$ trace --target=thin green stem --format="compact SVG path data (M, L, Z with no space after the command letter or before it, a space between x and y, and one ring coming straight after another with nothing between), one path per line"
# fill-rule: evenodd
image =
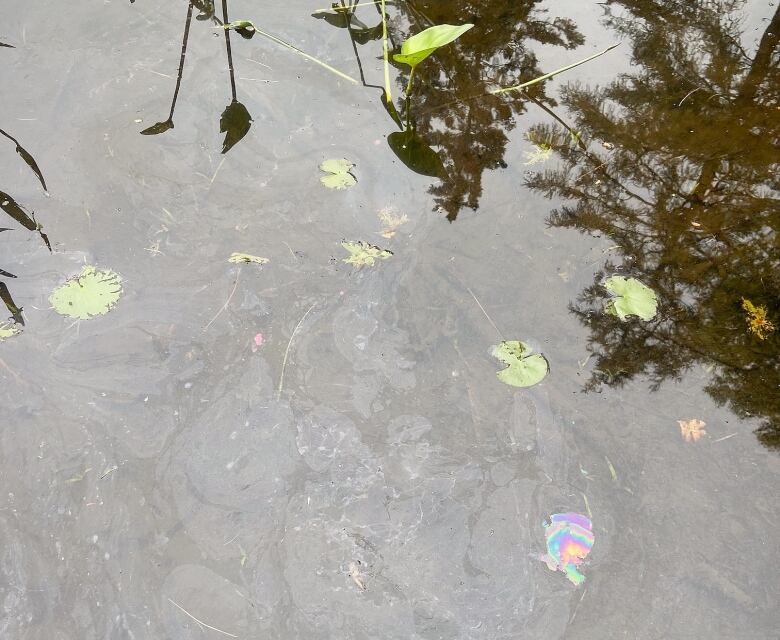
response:
M413 79L414 75L415 67L411 67L410 69L410 73L407 85L405 91L407 98L411 95L412 90L413 86Z
M381 12L383 36L383 49L384 75L385 97L387 104L392 104L392 99L390 85L389 60L388 45L388 38L386 14L386 5L385 0L381 0Z
M384 0L374 0L367 2L361 2L345 6L336 6L330 7L326 9L320 9L313 11L313 15L325 13L349 11L353 10L355 8L363 6L370 6L375 5L380 3L384 4Z
M493 95L497 95L514 91L520 90L532 85L543 81L571 69L583 64L603 55L621 44L617 43L599 52L574 63L563 67L524 83L509 87L492 90L488 92Z
M237 21L247 23L252 26L256 33L260 34L281 45L293 51L328 70L342 78L355 84L359 84L358 81L324 62L308 54L291 44L271 34L260 29L250 21ZM231 28L230 24L225 24L222 28Z

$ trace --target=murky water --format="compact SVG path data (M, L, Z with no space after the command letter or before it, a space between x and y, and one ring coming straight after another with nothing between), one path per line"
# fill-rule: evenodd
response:
M0 636L16 640L244 638L768 638L776 636L778 587L773 557L777 545L780 412L779 332L749 324L744 299L780 324L778 8L768 1L406 2L388 5L391 47L431 24L472 22L476 27L420 65L409 110L403 100L406 70L391 68L394 104L415 132L412 154L387 141L398 127L383 106L381 17L373 6L359 6L350 22L299 0L269 8L231 0L229 19L247 19L362 82L352 84L263 37L229 36L233 75L226 55L222 5L208 2L77 2L4 3L0 26L1 172L0 294L19 334L0 343ZM49 293L87 263L119 272L125 290L116 308L104 316L73 322L50 309ZM543 564L545 518L556 512L579 512L592 518L595 543L577 587ZM545 381L525 390L502 385L490 349L502 339L522 339L551 362ZM624 322L604 313L606 276L636 276L658 294L657 318ZM523 93L484 95L581 59L619 41L620 48ZM318 163L341 156L353 162L357 185L345 191L324 189ZM367 241L394 253L370 268L346 265L341 240ZM706 435L686 443L677 421L704 420ZM228 263L233 251L267 257L265 265Z

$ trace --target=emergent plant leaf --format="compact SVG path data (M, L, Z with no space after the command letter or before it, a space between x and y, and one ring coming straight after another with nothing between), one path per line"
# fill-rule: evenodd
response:
M394 61L410 66L415 67L439 48L452 42L474 26L473 24L455 25L442 24L431 27L407 39L402 45L400 53L393 56Z

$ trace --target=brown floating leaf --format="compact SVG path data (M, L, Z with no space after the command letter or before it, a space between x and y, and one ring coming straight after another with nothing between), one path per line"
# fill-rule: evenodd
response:
M689 420L679 420L678 423L680 426L682 438L687 442L696 442L707 432L704 428L706 424L704 421L697 419L691 419Z

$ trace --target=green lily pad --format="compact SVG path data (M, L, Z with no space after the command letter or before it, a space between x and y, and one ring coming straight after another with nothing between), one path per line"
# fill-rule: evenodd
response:
M341 242L342 246L350 253L349 257L343 259L343 262L357 266L374 266L376 259L386 259L394 255L391 251L383 249L362 241L355 242Z
M545 357L540 354L532 354L531 349L526 343L519 341L504 341L493 348L492 355L508 366L497 373L498 379L506 384L517 387L530 387L540 382L547 374L549 370L549 365Z
M266 258L256 256L249 254L237 252L233 252L229 258L228 257L228 262L233 263L252 263L261 265L266 264L270 261Z
M0 322L0 342L17 335L21 333L21 329L14 323L8 322Z
M442 24L431 27L407 39L402 45L400 53L392 57L397 62L406 64L413 68L415 67L439 48L452 42L474 26L473 24L455 25Z
M120 277L114 272L110 270L98 270L95 266L87 265L82 270L79 276L69 279L61 286L54 290L49 299L54 309L60 314L71 318L86 319L105 314L115 306L121 295L122 289Z
M320 178L322 184L329 188L336 189L344 189L355 185L357 181L355 177L349 170L356 165L345 159L328 159L322 162L319 167L321 170L329 174Z
M627 278L620 276L612 276L606 280L605 286L607 290L613 297L607 304L605 310L609 314L617 316L621 320L625 320L629 316L636 316L646 321L653 319L657 312L657 300L655 292L635 278Z

